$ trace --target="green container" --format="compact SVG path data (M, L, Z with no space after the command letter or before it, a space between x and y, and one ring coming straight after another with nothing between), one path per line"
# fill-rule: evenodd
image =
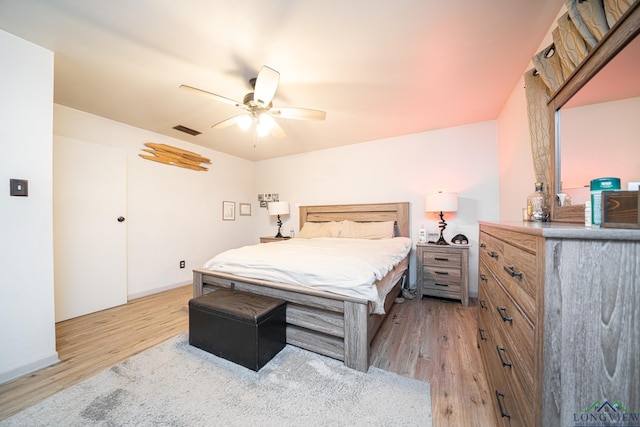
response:
M590 181L591 205L591 221L593 225L601 225L602 219L602 191L611 191L620 190L621 183L619 178L607 177L609 178L601 178L595 179Z

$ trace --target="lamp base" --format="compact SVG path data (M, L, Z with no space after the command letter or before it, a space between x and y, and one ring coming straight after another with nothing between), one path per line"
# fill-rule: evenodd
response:
M438 241L435 242L436 245L451 245L443 238L443 233L446 228L446 223L444 220L444 215L442 211L441 211L439 215L440 217L439 228L440 226L440 235Z
M278 231L275 237L276 238L281 238L285 237L281 234L281 230L282 222L280 218L280 215L277 215L277 219Z
M433 243L436 245L451 245L443 238L442 234L441 234L439 239L435 242Z

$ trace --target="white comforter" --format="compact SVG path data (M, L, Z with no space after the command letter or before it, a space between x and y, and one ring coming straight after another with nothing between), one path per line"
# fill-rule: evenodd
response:
M342 238L317 238L311 239L295 238L284 241L247 246L225 251L204 264L205 269L242 276L290 284L295 284L363 299L379 304L381 300L374 282L381 279L409 254L412 243L410 239L405 237L375 240Z

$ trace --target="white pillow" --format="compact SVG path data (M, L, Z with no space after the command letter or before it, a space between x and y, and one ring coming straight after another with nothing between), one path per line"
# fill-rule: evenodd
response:
M394 238L395 234L394 221L374 222L357 222L345 220L341 228L339 237L344 238L380 239Z
M298 235L299 238L307 238L330 237L336 238L339 237L342 222L330 221L332 222L305 222L303 226Z

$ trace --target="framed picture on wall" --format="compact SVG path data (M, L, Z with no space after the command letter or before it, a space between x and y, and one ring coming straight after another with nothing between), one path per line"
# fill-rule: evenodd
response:
M239 206L240 211L239 214L241 216L250 216L251 214L251 204L245 203L240 203Z
M235 220L235 202L227 201L223 201L223 220Z

